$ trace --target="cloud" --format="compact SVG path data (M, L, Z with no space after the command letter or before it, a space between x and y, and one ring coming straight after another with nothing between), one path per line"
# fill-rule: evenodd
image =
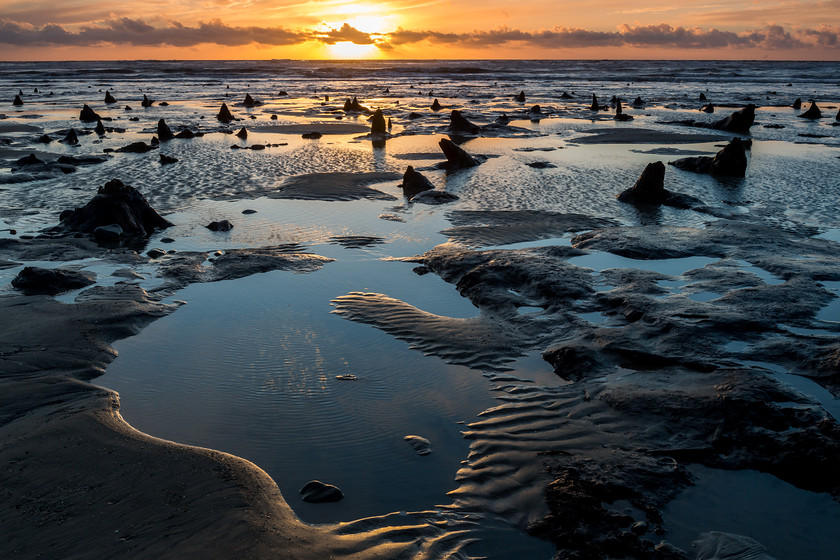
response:
M355 44L364 45L374 44L375 42L372 34L366 33L355 28L346 23L339 29L332 29L326 32L317 32L312 34L312 38L329 45L332 45L339 42L350 42Z
M464 33L445 33L399 29L389 34L389 40L394 46L422 42L469 47L497 47L514 45L535 46L547 49L569 49L593 47L621 47L687 49L708 49L757 48L775 50L785 50L815 47L840 48L840 27L822 26L817 29L798 29L790 32L780 26L772 25L759 29L739 33L714 29L676 27L664 24L640 26L621 25L616 31L596 31L579 28L556 27L548 30L531 32L502 28L495 30Z
M139 19L117 18L93 25L86 25L74 30L55 24L37 26L0 18L0 43L19 47L56 46L95 46L107 44L141 46L191 47L201 44L215 44L225 46L242 46L253 44L268 46L287 46L312 41L330 45L345 41L361 45L375 45L382 50L397 50L400 46L421 43L477 49L492 47L526 46L550 50L602 47L617 47L680 49L760 49L782 51L811 48L840 50L840 27L825 25L814 28L787 29L778 25L769 25L760 29L737 32L695 27L689 28L665 24L638 26L623 25L611 32L559 26L539 31L528 31L506 28L457 33L403 29L381 34L365 33L346 23L337 29L317 30L293 30L281 27L231 26L218 19L189 26L174 22L156 26Z
M840 48L840 27L834 27L823 25L816 29L806 29L801 31L801 35L810 42L819 47L834 48Z
M297 44L309 40L309 32L292 31L281 27L235 27L226 25L217 19L190 27L175 22L163 27L154 27L141 20L120 18L97 25L82 26L78 31L71 31L62 26L51 24L37 27L8 20L0 20L0 43L18 46L95 46L105 44L114 44L138 46L156 46L191 47L199 44L210 43L226 46L241 46L255 43L280 46Z

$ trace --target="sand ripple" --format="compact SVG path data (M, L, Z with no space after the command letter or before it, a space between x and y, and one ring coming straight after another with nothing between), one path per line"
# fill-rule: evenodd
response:
M483 316L463 319L447 317L426 312L400 300L376 293L353 292L332 301L336 307L334 312L348 319L372 325L400 339L410 343L412 348L418 349L428 355L435 355L450 363L465 365L473 368L494 370L505 369L505 364L524 354L517 349L526 343L523 335Z

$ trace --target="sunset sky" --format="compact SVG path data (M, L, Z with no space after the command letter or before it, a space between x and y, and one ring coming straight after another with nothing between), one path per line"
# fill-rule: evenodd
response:
M759 0L736 2L725 0L649 0L643 3L626 0L534 0L522 3L509 0L396 0L384 2L333 0L145 0L141 2L74 0L0 0L0 60L362 58L564 58L795 59L840 60L840 0Z

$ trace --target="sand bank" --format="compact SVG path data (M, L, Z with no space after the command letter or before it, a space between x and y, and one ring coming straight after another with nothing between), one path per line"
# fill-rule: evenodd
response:
M318 132L324 135L339 135L363 133L370 131L370 126L362 124L352 123L331 122L330 123L293 124L279 125L259 125L249 129L254 132L265 133L290 134L303 134L307 133Z
M568 142L580 144L687 144L711 142L715 142L730 138L733 134L729 133L714 134L710 133L681 133L639 128L613 128L584 131L586 135L574 137Z

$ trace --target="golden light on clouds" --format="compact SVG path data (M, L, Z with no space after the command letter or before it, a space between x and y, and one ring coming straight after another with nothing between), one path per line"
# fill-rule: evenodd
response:
M534 0L519 4L503 0L388 0L383 2L338 0L153 0L154 12L127 1L76 0L58 3L53 0L0 0L0 60L124 59L129 58L211 58L234 59L296 58L688 58L717 59L758 58L840 60L840 0L776 0L730 5L699 0L685 0L678 5L668 0L648 0L642 7L622 0L592 0L582 6L578 0Z
M325 35L326 39L326 54L328 58L345 59L360 59L379 58L383 56L382 49L376 44L381 44L387 40L387 34L397 28L401 19L396 13L388 13L388 4L356 3L334 3L330 2L325 4L325 10L318 12L324 19L312 30Z

